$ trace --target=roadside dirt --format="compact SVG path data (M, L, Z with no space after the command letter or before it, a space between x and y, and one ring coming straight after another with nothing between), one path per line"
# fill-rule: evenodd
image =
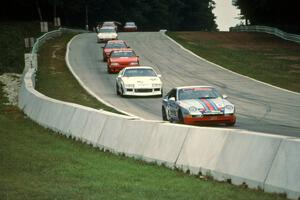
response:
M1 75L0 76L0 83L4 84L2 88L5 96L8 100L8 102L4 104L6 105L12 105L16 106L18 103L18 94L20 86L20 79L21 75L20 74L10 73L5 73Z

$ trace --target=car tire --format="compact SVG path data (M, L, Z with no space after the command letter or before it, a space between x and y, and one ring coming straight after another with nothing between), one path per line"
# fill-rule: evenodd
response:
M234 126L236 122L236 121L232 122L225 123L226 125L227 126Z
M120 96L123 97L124 97L124 91L122 86L121 85L121 89Z
M164 107L162 105L162 120L164 121L168 121L166 111Z
M163 89L161 87L161 94L157 96L159 97L163 97Z
M121 95L121 93L120 93L118 84L116 82L116 93L117 95Z
M183 116L181 110L179 110L178 113L178 123L183 124L184 123Z
M112 72L108 66L107 67L107 71L110 75Z

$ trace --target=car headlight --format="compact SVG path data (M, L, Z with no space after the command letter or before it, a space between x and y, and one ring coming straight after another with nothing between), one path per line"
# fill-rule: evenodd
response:
M225 108L225 113L234 113L234 106L230 105L226 105Z
M152 87L157 88L161 87L161 84L152 84Z
M138 65L140 63L136 62L132 62L128 65Z
M189 112L197 112L197 108L193 106L191 107L189 107Z
M235 108L231 105L227 105L226 104L225 109L229 110L233 110Z
M118 66L120 64L118 63L111 63L111 66Z
M125 84L125 88L134 88L134 84Z

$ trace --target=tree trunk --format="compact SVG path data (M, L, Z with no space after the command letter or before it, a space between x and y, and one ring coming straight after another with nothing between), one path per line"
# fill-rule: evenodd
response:
M41 23L43 20L40 6L39 1L40 0L36 0L36 6Z

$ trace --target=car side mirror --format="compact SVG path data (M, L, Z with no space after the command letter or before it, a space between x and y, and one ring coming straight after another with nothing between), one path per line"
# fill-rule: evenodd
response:
M228 96L224 94L223 96L222 94L223 99L227 99L228 97Z
M163 76L161 74L157 74L157 77L160 78Z
M169 101L171 101L175 102L175 97L171 97L170 96Z

